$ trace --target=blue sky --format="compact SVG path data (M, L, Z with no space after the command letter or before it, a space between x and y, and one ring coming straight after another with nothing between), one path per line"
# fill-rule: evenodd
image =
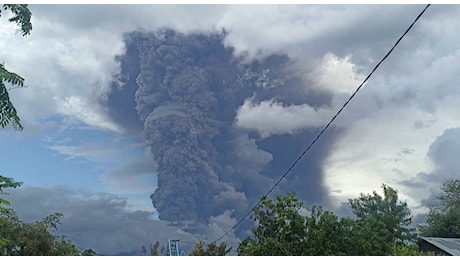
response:
M60 231L81 247L91 247L104 254L136 253L141 245L176 237L188 241L217 238L236 222L238 213L231 208L218 208L203 221L178 227L165 220L160 220L149 196L156 190L158 177L157 164L164 153L150 151L157 146L146 133L153 133L156 125L148 122L185 114L189 112L166 98L155 103L156 87L140 80L127 83L137 94L111 103L116 89L113 84L126 69L116 57L134 58L126 50L125 34L137 30L161 34L164 27L173 30L186 45L194 32L207 36L225 29L226 34L219 46L233 47L232 58L242 58L242 64L263 64L254 74L259 78L244 95L237 97L228 123L231 128L227 143L212 143L217 157L224 154L237 162L211 161L203 187L193 186L187 174L176 179L199 189L210 189L209 196L223 204L248 206L259 194L254 193L268 189L295 158L296 154L339 108L422 9L423 5L179 5L31 5L33 29L30 36L23 38L3 15L0 22L0 59L6 68L23 76L28 87L9 91L25 129L19 133L8 127L0 133L0 173L25 183L9 197L18 213L25 219L34 220L54 211L63 211L65 218ZM322 203L328 208L343 213L343 203L363 192L379 191L382 182L396 188L415 214L427 212L426 201L436 193L443 180L457 176L460 128L458 73L460 65L458 6L433 5L335 122L332 131L320 142L297 171L280 185L278 192L296 191L308 203ZM263 59L276 55L285 55L287 61L278 67ZM144 61L131 62L146 76L148 66L139 69L140 62L150 66L146 48ZM235 244L240 238L232 231L226 239ZM198 207L203 202L195 193L189 196ZM198 235L191 232L193 228L206 230ZM217 169L233 174L224 177ZM220 97L214 89L210 94ZM221 147L231 147L222 153ZM102 241L109 235L112 241ZM170 154L180 154L180 149ZM142 107L150 102L155 105Z
M151 203L148 197L155 189L156 181L154 170L144 172L130 180L137 188L129 190L119 190L116 181L116 170L122 169L134 163L146 153L146 147L139 140L127 135L76 126L66 130L48 131L43 135L38 136L32 135L21 135L21 133L10 131L4 131L4 135L1 140L1 145L10 149L2 151L1 160L3 174L14 177L17 181L23 182L25 186L49 187L58 186L70 186L74 188L96 191L116 192L121 195L127 196L136 201L141 200L135 205L141 209L152 209Z

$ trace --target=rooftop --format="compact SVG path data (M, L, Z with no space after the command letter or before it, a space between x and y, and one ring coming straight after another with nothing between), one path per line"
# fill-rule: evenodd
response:
M420 239L424 240L429 243L452 255L455 256L460 256L460 238L451 238L431 237L420 237Z

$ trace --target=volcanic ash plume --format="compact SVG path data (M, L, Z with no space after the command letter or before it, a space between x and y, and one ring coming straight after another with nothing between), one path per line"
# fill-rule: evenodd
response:
M286 74L283 70L289 60L286 56L274 55L264 60L248 63L244 63L233 54L233 49L223 45L224 34L182 34L169 30L165 30L156 33L136 32L125 35L127 52L121 60L133 61L138 60L139 68L136 83L130 83L137 89L135 93L136 109L144 124L143 135L150 148L157 165L158 179L158 187L151 196L154 207L158 210L160 219L171 221L187 221L207 223L211 217L230 212L236 217L240 216L248 210L273 182L273 177L280 173L271 173L267 170L274 159L273 154L260 148L257 140L246 131L235 126L236 113L246 100L250 99L255 102L276 96L282 101L284 91L291 91L284 97L299 97L292 90L292 86L287 85ZM288 155L296 151L291 149L282 153ZM124 75L128 79L134 75Z

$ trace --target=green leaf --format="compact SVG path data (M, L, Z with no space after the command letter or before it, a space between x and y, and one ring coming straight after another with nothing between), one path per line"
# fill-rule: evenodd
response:
M13 22L20 26L22 33L23 36L29 35L31 30L32 30L31 18L32 14L28 8L28 4L4 4L3 7L4 10L10 10L13 15L14 16L9 19L9 22Z
M10 122L15 130L24 130L16 110L9 97L9 94L4 82L8 82L13 86L23 87L24 79L18 75L7 70L6 70L2 64L0 64L0 127L5 128Z

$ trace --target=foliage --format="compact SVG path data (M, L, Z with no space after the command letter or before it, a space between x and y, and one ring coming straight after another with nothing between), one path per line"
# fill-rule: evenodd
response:
M27 4L3 4L3 8L5 11L8 10L13 14L13 17L9 18L8 21L10 22L14 22L19 26L20 26L22 33L23 36L29 35L31 30L32 30L32 25L30 21L32 15L29 9ZM1 14L1 8L0 10L0 16Z
M383 184L384 197L382 197L375 192L371 195L361 194L358 198L349 200L349 204L357 218L340 218L332 212L323 210L320 206L313 206L309 216L303 216L300 211L302 204L296 197L294 192L283 197L277 195L274 201L262 196L260 204L253 211L252 219L256 221L257 225L252 231L252 236L245 239L239 244L238 255L321 255L325 256L340 255L422 255L415 244L410 244L415 237L414 230L409 227L411 223L411 213L406 204L398 200L397 190Z
M6 199L0 198L0 256L20 256L61 255L79 255L80 253L74 245L63 237L52 235L49 229L56 229L63 215L60 213L55 213L48 216L39 221L28 223L20 220L13 209L9 208L10 204ZM6 195L5 189L10 188L15 188L21 185L22 183L14 181L14 179L2 176L0 176L0 194Z
M212 242L208 244L206 249L204 249L205 244L202 240L200 242L196 244L194 250L189 253L189 256L224 256L228 254L230 252L231 248L227 248L227 243L225 242L220 243L217 247L216 243Z
M13 211L9 216L0 218L0 238L3 242L0 246L0 255L11 256L38 256L45 255L49 256L58 255L79 255L80 253L74 245L63 237L57 236L50 233L49 229L56 227L63 214L57 213L48 216L39 221L29 223L21 221Z
M411 245L393 245L391 253L392 256L434 256L436 255L432 252L424 252L419 249L417 245L413 244L409 244Z
M91 249L87 249L85 250L79 255L84 256L95 256L96 254L97 253L93 250Z
M319 206L313 206L310 215L305 217L306 220L305 225L306 230L305 232L306 236L302 246L302 255L322 255L326 256L337 255L347 255L350 248L351 238L350 233L353 229L353 222L349 219L337 217L335 214L329 211L325 211Z
M15 130L22 130L23 128L18 115L16 109L10 100L8 90L5 83L7 83L14 87L22 87L24 83L24 79L20 76L12 72L10 72L5 68L3 64L0 64L0 127L3 128L9 124L11 124ZM3 4L3 10L10 11L13 15L9 20L9 22L13 22L20 26L21 31L23 36L29 35L32 29L32 25L30 21L32 15L29 9L27 4ZM0 10L0 16L1 14L1 8Z
M440 206L431 207L426 220L427 226L420 227L421 235L431 237L439 237L460 238L460 179L452 179L444 182L442 186L442 192L437 198L440 203Z
M19 182L15 182L13 178L11 178L5 177L0 175L0 195L5 195L9 194L4 191L5 188L14 188L18 187L23 184ZM11 214L11 209L6 207L9 207L10 205L9 201L0 197L0 218L7 215Z
M258 224L256 228L252 230L253 238L248 237L241 242L238 248L238 255L301 255L301 244L305 237L305 219L300 213L300 209L302 204L296 197L294 193L290 193L283 197L277 195L274 202L267 197L263 196L259 205L254 208L252 217Z
M350 249L347 255L371 255L378 256L389 255L391 251L392 242L388 241L388 237L390 237L390 234L385 225L382 221L377 218L373 216L370 216L362 219L358 219L353 222L353 228L350 234L351 239L349 241Z
M150 255L153 256L159 256L160 254L164 254L165 250L166 250L164 246L163 245L160 249L160 245L159 241L157 241L151 246L150 251Z
M374 218L374 221L381 221L385 226L387 232L385 232L385 241L388 243L407 244L405 243L414 241L416 237L415 229L410 227L412 220L410 209L408 207L406 202L399 202L397 191L384 184L382 186L384 195L383 199L375 190L372 195L368 194L367 195L361 194L358 198L349 200L349 205L353 212L360 221L370 217Z
M259 206L254 209L254 215L251 217L258 222L258 226L253 230L253 238L248 237L239 244L238 251L238 255L347 255L349 251L351 240L350 233L353 229L354 222L350 219L345 218L340 219L330 211L324 211L321 207L313 206L310 216L303 216L300 212L302 204L296 197L294 193L290 193L283 197L277 196L275 201L270 201L267 197L263 197Z

